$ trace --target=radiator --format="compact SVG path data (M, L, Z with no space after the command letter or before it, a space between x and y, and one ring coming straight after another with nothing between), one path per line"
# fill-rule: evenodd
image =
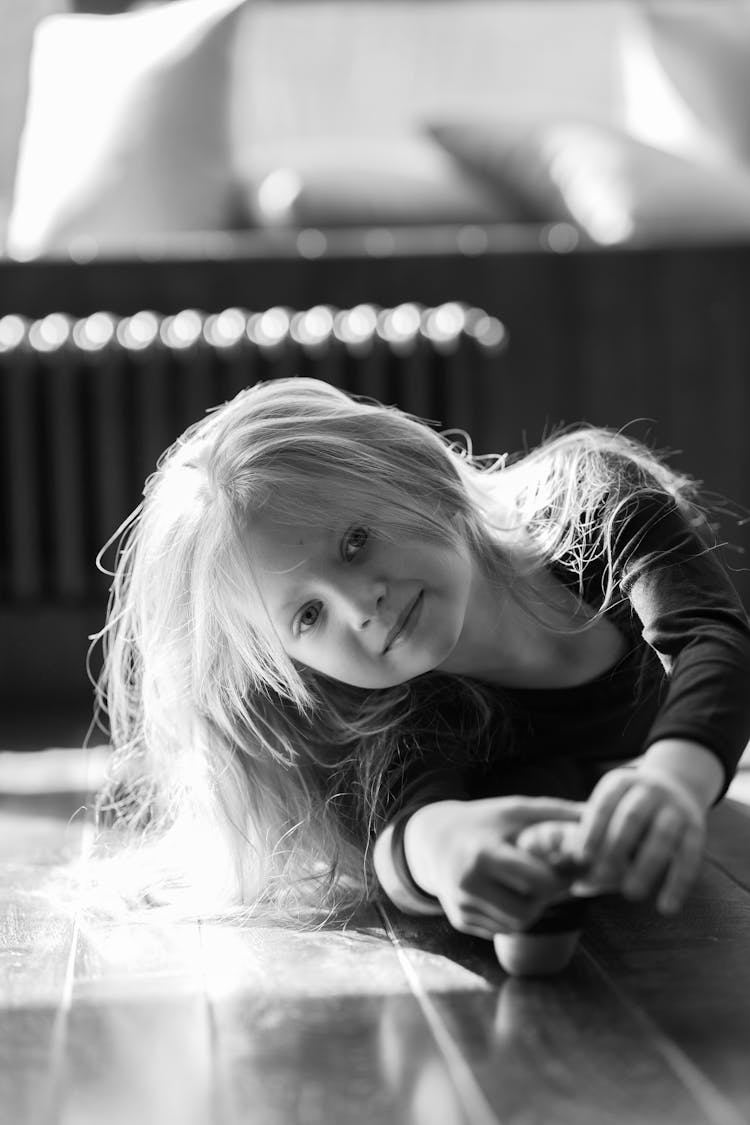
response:
M98 551L140 499L143 483L163 449L207 410L257 381L298 374L321 378L348 391L391 403L442 426L471 432L479 451L492 451L490 428L497 378L508 339L504 324L480 310L453 303L430 308L409 304L387 310L369 305L343 310L322 306L296 312L279 307L256 313L234 307L210 315L190 309L166 317L146 310L121 318L100 311L78 320L57 312L35 321L12 315L0 318L0 405L3 462L0 477L0 602L7 604L98 601L109 582L94 567Z

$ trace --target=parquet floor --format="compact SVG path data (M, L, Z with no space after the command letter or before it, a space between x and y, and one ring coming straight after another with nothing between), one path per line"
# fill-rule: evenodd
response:
M57 758L46 775L38 759L0 754L0 1121L4 1125L493 1125L737 1125L750 1122L750 807L730 798L711 814L710 852L689 902L679 918L663 920L645 906L601 899L570 969L553 980L509 980L497 965L490 944L454 933L445 923L372 912L347 929L298 934L271 927L144 921L97 922L48 893L50 880L80 853L87 826L80 760Z

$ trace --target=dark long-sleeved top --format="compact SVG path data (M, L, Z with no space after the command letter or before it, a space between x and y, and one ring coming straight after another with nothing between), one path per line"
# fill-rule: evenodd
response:
M750 736L750 628L745 611L719 559L671 497L653 491L624 506L614 531L616 597L607 614L629 640L627 652L614 667L583 685L557 689L493 688L497 708L484 736L484 752L462 763L454 753L444 756L439 745L406 768L390 812L449 798L466 799L506 794L555 795L585 799L604 768L639 757L654 741L671 738L697 742L717 756L724 770L724 794ZM606 567L601 557L586 566L580 590L586 603L601 608ZM556 577L578 590L579 575L559 564L552 564ZM441 722L450 726L459 703L447 697L441 705Z

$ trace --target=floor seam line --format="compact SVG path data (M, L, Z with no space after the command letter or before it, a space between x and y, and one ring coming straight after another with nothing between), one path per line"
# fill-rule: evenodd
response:
M619 1001L636 1020L648 1028L662 1057L696 1102L708 1116L707 1125L748 1125L745 1118L702 1071L695 1065L684 1051L670 1040L658 1025L622 987L615 982L596 957L582 943L580 950Z
M413 995L420 1007L437 1046L444 1059L462 1105L473 1125L504 1125L494 1111L466 1060L443 1023L435 1006L413 967L385 911L378 905L386 932L394 948Z
M73 998L75 965L80 931L79 913L74 918L70 949L68 955L59 1006L56 1012L50 1039L50 1067L46 1092L44 1115L45 1125L55 1125L60 1116L64 1060L65 1040Z
M727 866L724 861L718 858L712 853L710 849L707 849L706 854L707 859L717 870L737 887L742 890L750 893L750 877L745 882Z

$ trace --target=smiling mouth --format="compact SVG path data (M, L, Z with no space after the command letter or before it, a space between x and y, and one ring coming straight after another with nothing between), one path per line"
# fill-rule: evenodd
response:
M423 591L420 591L412 603L409 604L388 634L383 651L384 654L390 650L394 643L408 635L416 621L421 607L423 596Z

